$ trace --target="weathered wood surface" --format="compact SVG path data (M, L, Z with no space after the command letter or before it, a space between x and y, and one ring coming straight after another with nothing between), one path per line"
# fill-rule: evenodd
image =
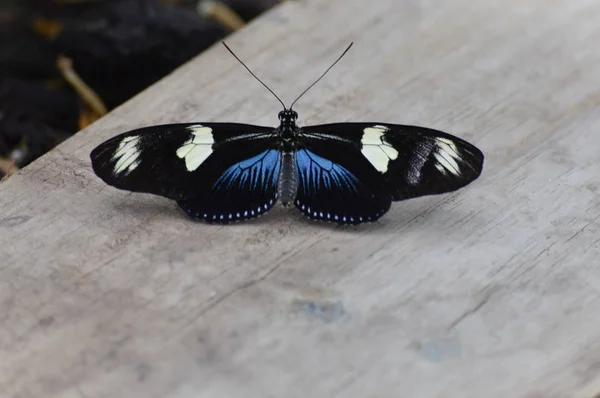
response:
M476 183L454 194L396 203L381 223L354 228L341 228L305 221L294 211L277 210L257 221L222 227L189 222L170 200L111 189L93 175L87 155L94 146L113 135L138 126L179 121L234 121L273 125L280 106L219 44L217 46L0 185L0 397L462 397L591 397L600 391L600 3L596 0L487 0L417 1L310 0L284 3L229 39L230 44L249 65L288 102L327 67L351 39L357 44L344 60L297 105L302 123L345 121L383 121L431 126L463 136L482 148L487 156L483 175Z

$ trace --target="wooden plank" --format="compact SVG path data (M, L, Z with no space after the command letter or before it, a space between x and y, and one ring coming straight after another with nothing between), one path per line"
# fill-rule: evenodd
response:
M292 211L277 210L257 221L222 227L189 222L171 201L146 195L128 194L106 186L92 174L89 150L112 135L143 125L181 121L235 121L267 125L276 123L277 102L218 45L0 185L0 397L526 397L591 397L599 392L600 323L600 221L599 189L600 101L600 3L595 0L398 1L316 0L284 3L232 37L229 45L288 102L320 74L351 39L357 43L345 60L297 105L302 124L343 121L382 121L430 126L463 136L482 148L488 157L481 180L454 194L397 203L380 223L349 229L308 222Z

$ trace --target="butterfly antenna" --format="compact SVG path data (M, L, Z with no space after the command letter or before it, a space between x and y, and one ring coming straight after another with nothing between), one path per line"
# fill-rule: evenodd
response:
M221 42L225 47L244 67L253 77L257 80L280 102L284 109L287 109L285 105L279 97L263 82L247 67L233 51L229 48L225 42Z
M290 111L291 110L296 102L307 92L321 80L344 56L349 50L352 47L353 43L352 41L347 48L345 50L331 66L313 83L296 98L290 107Z

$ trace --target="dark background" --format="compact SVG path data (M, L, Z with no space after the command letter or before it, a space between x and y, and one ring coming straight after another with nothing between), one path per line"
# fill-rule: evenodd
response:
M28 164L64 140L167 74L234 30L276 4L280 0L224 0L220 1L162 0L23 0L17 1L0 1L0 177Z

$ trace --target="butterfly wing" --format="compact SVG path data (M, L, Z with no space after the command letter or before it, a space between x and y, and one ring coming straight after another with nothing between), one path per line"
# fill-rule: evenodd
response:
M211 178L204 178L200 183L205 188L197 195L190 198L176 201L179 205L190 217L202 219L210 223L226 223L259 217L270 210L277 201L278 193L277 189L281 162L281 152L275 148L268 148L247 159L234 163L222 172L218 171L211 172Z
M389 209L392 199L384 193L381 178L367 168L361 170L359 162L336 160L331 160L332 156L324 157L309 149L302 148L297 150L295 159L297 172L298 188L295 204L298 209L311 219L329 221L344 224L357 224L368 221L375 221Z
M92 164L95 173L108 184L123 190L156 194L175 200L192 217L222 223L257 217L272 207L277 199L277 186L281 160L280 154L276 147L276 131L272 128L230 123L205 123L201 124L179 124L147 127L131 131L110 139L93 150L91 154Z
M303 128L298 134L299 146L295 155L295 162L298 186L295 205L302 213L314 220L323 220L343 224L357 224L378 219L389 209L392 199L386 191L384 178L361 153L360 149L351 139L352 129L337 130L338 135L333 135L326 125Z
M300 146L296 154L296 165L298 176L298 193L295 205L310 218L353 224L376 220L388 210L391 202L421 196L454 191L470 183L480 175L483 164L483 155L480 150L460 138L435 130L413 126L370 123L342 123L303 127L299 133Z

